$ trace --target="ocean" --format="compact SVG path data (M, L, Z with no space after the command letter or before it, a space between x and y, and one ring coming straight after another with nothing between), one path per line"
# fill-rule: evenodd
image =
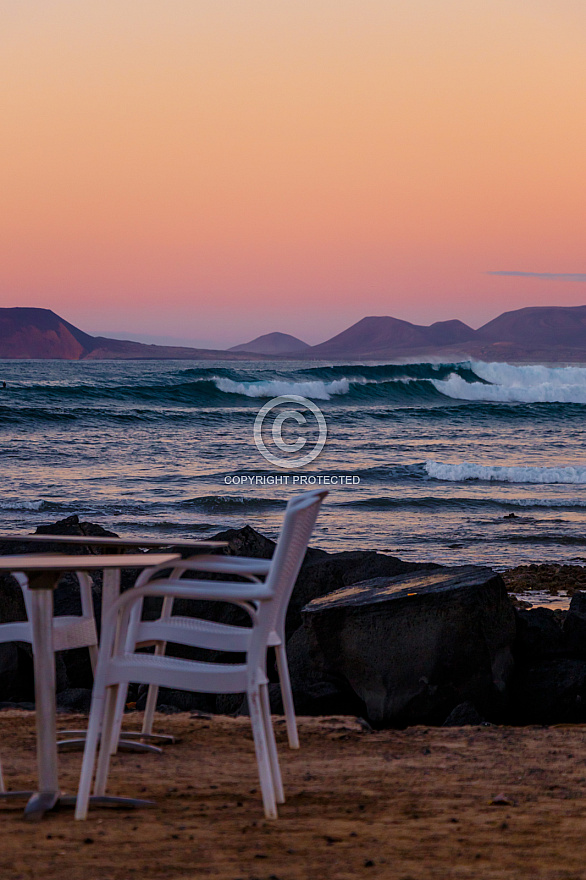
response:
M0 439L0 533L25 532L73 514L128 536L201 537L247 524L275 539L287 499L302 489L320 485L330 490L311 543L326 550L377 549L409 560L487 564L499 570L531 562L586 563L586 367L517 366L498 363L361 363L183 361L2 361L0 367ZM254 428L261 406L282 395L302 396L322 415L328 436L318 457L306 464L297 464L319 439L319 417L306 407L291 415L292 403L270 408L260 432L269 455L294 466L284 467L264 458L255 441Z

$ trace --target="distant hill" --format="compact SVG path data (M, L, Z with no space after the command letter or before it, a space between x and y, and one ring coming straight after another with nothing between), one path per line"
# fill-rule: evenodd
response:
M365 355L370 356L382 355L387 356L390 351L409 350L454 344L474 339L475 331L462 322L457 320L438 322L429 326L422 326L391 317L367 317L324 343L312 347L311 352L313 356Z
M309 345L301 340L289 334L277 332L272 332L258 337L250 342L231 347L228 351L237 352L249 352L266 355L274 355L297 354L309 349Z
M29 359L65 359L69 360L100 359L245 359L245 355L214 350L152 345L132 341L90 336L47 309L24 308L0 308L0 358Z
M0 358L27 358L80 359L92 346L93 338L64 320L50 310L38 308L2 308L0 312Z
M246 360L295 356L299 359L390 359L411 357L474 358L486 360L528 362L586 362L586 306L570 307L527 307L505 313L476 330L455 319L423 326L387 316L365 318L323 343L313 347L286 333L270 333L226 351L149 344L88 335L47 308L0 308L0 358L31 359L143 359Z
M529 343L536 345L576 347L586 347L586 306L564 307L530 307L504 313L486 324L476 332L476 338L496 342L510 342L525 345Z

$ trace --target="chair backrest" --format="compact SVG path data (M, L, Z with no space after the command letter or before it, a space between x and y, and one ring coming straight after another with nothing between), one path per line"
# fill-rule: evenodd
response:
M275 597L274 601L261 606L259 613L259 624L265 625L264 616L270 631L275 631L282 636L288 604L311 537L320 507L328 492L327 490L313 490L294 497L288 502L284 520L265 584L270 588Z

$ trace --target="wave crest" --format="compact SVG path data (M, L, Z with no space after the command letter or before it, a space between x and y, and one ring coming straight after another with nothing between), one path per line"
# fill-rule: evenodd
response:
M287 395L296 395L311 399L330 400L333 395L346 395L350 389L350 382L346 377L326 383L321 380L316 380L304 382L291 382L280 380L272 380L248 383L235 381L227 378L214 378L215 386L222 392L241 395L256 398L270 398Z
M432 383L439 392L454 399L470 401L532 403L575 403L586 404L586 367L549 367L538 365L517 366L503 363L472 362L473 373L481 381L469 382L455 371L446 378L431 379Z
M427 474L432 479L451 482L460 482L470 480L476 480L494 482L545 484L559 483L564 484L586 484L586 466L562 466L558 467L481 465L467 462L452 464L429 460L424 463Z

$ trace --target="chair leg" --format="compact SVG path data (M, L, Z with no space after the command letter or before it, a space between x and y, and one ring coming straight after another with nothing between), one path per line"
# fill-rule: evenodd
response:
M148 690L142 729L143 736L150 736L152 732L159 690L158 686L150 684ZM158 642L155 646L155 656L164 656L166 649L166 642Z
M95 678L96 667L97 669L98 653L98 645L90 645L88 649L90 657L90 662L92 670L92 674Z
M289 746L291 749L299 749L299 742L295 711L289 673L285 646L282 644L275 647L277 667L285 715Z
M118 692L112 728L112 735L110 745L110 754L113 755L117 753L121 732L121 728L123 720L128 690L128 683L121 683L118 688Z
M150 684L148 690L145 706L145 710L142 728L142 732L143 736L150 736L152 731L159 690L158 686Z
M120 685L113 685L107 688L105 702L103 717L102 732L94 786L94 795L103 796L105 793L111 757L110 748L112 740L113 727L118 693Z
M1 763L0 765L0 792L5 792L5 785L3 777Z
M277 811L272 773L268 751L260 694L258 689L247 692L248 700L259 775L265 816L270 819L277 819Z
M77 798L76 803L75 820L86 820L97 749L103 719L104 701L104 692L94 694L89 719Z
M280 804L284 803L285 799L274 730L272 723L270 708L270 704L267 685L262 685L260 689L261 699L261 706L272 776L274 785L276 803Z

